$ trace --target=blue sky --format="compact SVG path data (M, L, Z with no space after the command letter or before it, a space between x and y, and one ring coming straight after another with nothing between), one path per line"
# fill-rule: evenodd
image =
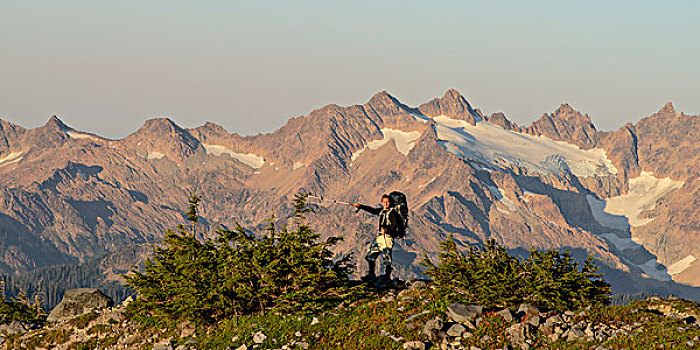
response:
M342 105L365 103L375 92L386 90L406 104L415 106L456 87L475 106L488 113L501 111L520 124L526 124L565 102L590 115L600 130L609 130L651 114L671 100L679 111L700 115L700 44L699 3L688 1L538 1L534 2L408 1L130 1L0 1L0 118L28 127L37 127L55 113L73 127L116 139L136 130L147 118L167 115L183 126L192 127L211 121L242 134L273 131L294 116L303 115L330 102Z

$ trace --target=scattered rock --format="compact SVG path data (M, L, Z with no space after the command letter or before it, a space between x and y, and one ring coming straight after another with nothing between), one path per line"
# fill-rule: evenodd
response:
M543 323L538 329L543 335L548 336L554 334L555 330L555 326L554 324L547 321L548 322Z
M446 332L447 335L453 337L460 337L465 330L466 332L466 328L462 325L458 323L456 323L451 326L450 326Z
M527 317L525 316L530 316L539 315L541 311L531 304L527 303L524 304L521 304L517 311L517 316L520 318Z
M426 335L427 335L429 340L431 341L435 341L439 339L439 334L438 334L443 327L441 320L440 320L436 318L436 319L429 320L425 325L423 330Z
M435 319L429 320L425 325L424 329L426 333L427 333L431 331L440 330L443 326L442 321L436 318Z
M582 329L578 328L572 328L566 333L566 337L567 341L573 341L578 340L584 337L585 333Z
M411 341L403 344L403 349L410 350L425 350L426 348L426 344L422 342L418 341Z
M448 306L447 311L448 317L452 320L460 323L471 320L475 318L483 313L483 306L479 305L466 305L458 303L455 303Z
M409 285L409 289L414 290L412 289L424 288L427 286L426 282L419 280L418 280L411 282Z
M525 318L525 322L535 327L538 327L540 324L541 319L540 318L538 315L533 315L529 316L526 316Z
M509 308L505 308L495 313L496 316L498 316L502 317L505 321L509 322L513 321L514 317L512 312Z
M114 306L113 300L96 288L79 288L66 291L62 300L51 312L46 321L55 322L71 319L75 317L86 313L96 309L100 309Z
M253 336L253 342L257 344L260 344L264 342L267 338L267 336L261 331L257 331Z
M526 341L530 336L530 325L523 323L516 323L506 329L506 335L508 339L512 344L520 347L525 348Z
M547 317L546 323L558 324L562 324L564 321L560 315L555 315L548 318Z

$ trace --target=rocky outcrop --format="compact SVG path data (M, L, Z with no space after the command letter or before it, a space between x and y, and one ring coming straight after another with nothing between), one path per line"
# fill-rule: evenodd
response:
M506 117L504 113L499 112L495 113L488 117L488 122L492 124L497 125L507 130L516 131L520 131L518 125L512 122Z
M63 299L51 312L47 318L47 322L58 322L68 320L95 310L111 307L114 305L113 300L96 288L79 288L69 290L65 292Z
M484 116L478 111L473 108L469 103L458 91L451 89L446 92L442 98L437 98L418 107L418 110L425 115L430 117L445 116L453 119L464 120L475 126L476 122L483 120Z
M565 141L576 145L584 149L589 149L595 146L597 140L595 127L588 115L583 115L579 112L575 110L569 105L565 103L551 114L543 114L539 119L523 130L530 134L540 136L545 136L551 139L556 140Z

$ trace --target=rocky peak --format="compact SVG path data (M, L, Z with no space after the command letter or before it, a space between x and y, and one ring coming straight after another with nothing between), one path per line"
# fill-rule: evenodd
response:
M451 89L444 94L442 98L436 98L431 101L420 106L417 108L425 115L431 117L436 117L442 115L455 119L464 120L474 125L479 121L484 119L482 115L472 107L458 91Z
M662 114L675 116L679 116L672 103L673 102L668 102L656 113L658 114Z
M73 130L73 129L69 127L55 115L52 115L47 122L42 128L46 130L57 131L68 131Z
M505 115L505 114L501 112L496 112L498 113L493 113L489 118L488 116L488 121L492 124L500 126L506 130L519 131L519 127L514 123L509 120L508 119Z
M154 118L146 120L145 124L136 132L140 132L165 133L181 133L185 130L179 126L173 121L169 118L165 117L161 117L159 118Z
M385 91L383 91L374 95L366 105L379 115L383 119L387 122L387 116L390 120L392 117L399 117L407 115L410 112L411 108L403 104L397 99Z
M583 114L572 107L567 103L562 103L550 116L561 119L571 120L577 123L584 124L590 124L592 128L593 126L590 118L587 114Z
M10 139L14 139L18 134L22 134L26 132L26 129L22 128L22 127L1 119L0 120L0 140L3 138L6 144Z
M49 119L46 124L42 126L29 131L27 139L22 142L25 143L29 146L42 149L47 148L52 148L60 146L70 138L65 132L74 130L62 122L57 116L53 115Z
M197 148L201 147L199 140L192 135L189 131L184 129L168 118L154 118L146 121L142 127L136 132L124 139L124 143L132 148L137 150L142 154L153 152L162 153L172 160L178 161L188 157L194 154Z
M391 95L386 91L382 91L377 93L372 96L369 102L369 104L374 105L389 105L400 104L396 98Z
M562 103L553 114L555 115L570 114L577 114L581 114L577 111L567 103Z
M597 140L596 136L597 132L590 118L587 114L583 114L573 108L569 104L565 103L557 108L552 114L543 114L538 120L534 122L523 131L538 136L545 136L554 140L565 141L576 145L584 149L589 149L595 147Z
M145 123L135 134L157 138L161 138L165 137L170 138L177 138L193 147L198 145L199 141L192 136L188 131L184 129L168 118L154 118L146 121Z
M224 133L228 133L224 127L220 125L207 121L201 128L205 130L210 130L208 131L214 132L218 134Z
M212 140L218 140L227 139L232 135L227 132L225 128L217 124L207 121L204 125L191 129L187 130L192 136L205 143Z

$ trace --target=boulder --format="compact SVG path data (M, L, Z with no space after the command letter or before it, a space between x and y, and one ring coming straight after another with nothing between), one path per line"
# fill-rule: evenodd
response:
M456 323L451 326L450 326L446 332L447 335L451 337L460 337L465 330L466 332L466 328L462 325L458 323Z
M510 322L514 320L513 314L511 310L507 308L505 308L495 313L496 316L498 316L502 317L505 321Z
M524 318L525 322L533 326L533 327L537 327L540 325L541 321L541 320L540 316L536 315L531 315L533 316L527 316Z
M62 300L51 312L46 321L53 322L57 322L70 319L89 312L93 310L114 306L113 300L96 288L79 288L66 291Z
M454 303L447 307L447 314L449 318L455 322L461 323L467 321L471 320L479 316L483 313L483 306L479 305L466 305L458 303Z
M506 336L510 343L514 345L518 346L522 348L528 347L526 342L530 337L531 333L529 325L524 323L516 323L506 329Z
M521 304L518 310L517 309L517 314L519 318L522 318L526 316L530 316L539 315L540 313L539 309L534 306L534 305L526 303L527 304Z
M257 332L253 335L253 342L256 344L260 344L264 342L267 338L267 336L261 331Z

